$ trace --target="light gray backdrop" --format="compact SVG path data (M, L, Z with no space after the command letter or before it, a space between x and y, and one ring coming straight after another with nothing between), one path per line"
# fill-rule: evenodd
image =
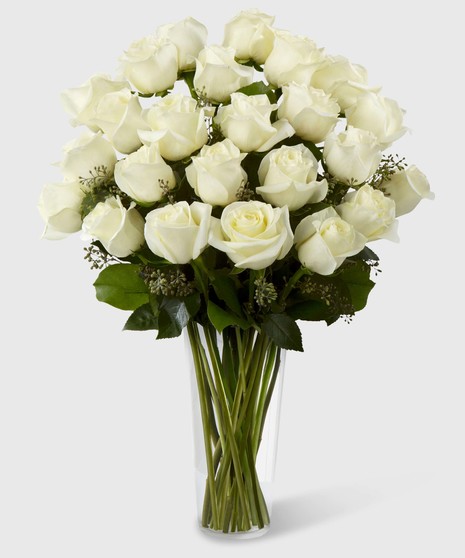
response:
M2 362L0 376L0 555L5 558L110 558L166 556L281 556L285 553L322 558L463 557L465 552L463 533L465 495L463 341L463 151L463 32L455 3L449 0L432 5L394 1L378 4L362 0L322 2L256 1L255 6L276 16L276 26L310 36L330 53L341 54L368 67L371 83L383 85L384 94L397 99L407 111L406 122L413 132L398 142L398 151L427 174L437 197L400 220L400 245L381 242L372 246L381 257L382 271L367 307L350 325L304 324L305 354L289 354L285 380L273 530L262 540L230 544L204 539L195 526L189 384L183 343L179 340L155 342L153 334L121 332L126 314L95 301L92 283L96 275L83 260L83 245L77 236L61 242L40 241L42 225L35 206L43 182L59 180L59 172L49 164L61 158L61 146L76 135L59 103L59 91L84 82L94 72L114 72L117 58L131 41L153 31L158 25L193 15L209 26L211 43L220 42L224 23L248 4L198 2L56 2L45 0L27 4L15 2L1 21L2 48L1 281Z

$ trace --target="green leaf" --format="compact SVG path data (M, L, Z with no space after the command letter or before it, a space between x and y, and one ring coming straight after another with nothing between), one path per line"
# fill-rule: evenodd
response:
M196 292L184 298L184 303L191 318L195 317L195 316L199 310L201 305L200 293Z
M195 260L191 261L191 266L194 272L196 287L207 297L209 283L208 270L206 269L201 256Z
M97 299L101 301L123 310L134 310L148 302L149 296L147 288L143 280L139 275L140 266L132 264L114 264L102 270L94 283Z
M242 308L239 299L235 282L231 277L225 276L215 278L212 284L217 297L225 303L229 309L239 316L242 316Z
M303 351L301 332L295 320L288 315L284 314L268 314L264 319L262 327L263 332L267 334L274 343L280 347L291 350L299 351Z
M244 272L245 270L245 268L241 268L234 266L232 270L230 271L230 275L238 275Z
M153 293L149 293L149 303L152 311L157 317L159 313L160 301L162 300L163 296L161 295L157 295Z
M287 308L286 313L296 320L313 321L328 320L328 306L324 302L317 300L307 300L293 305Z
M340 279L345 283L350 293L351 301L355 311L361 311L366 305L369 294L375 284L370 278L370 270L368 266L363 266L367 269L362 269L359 267L349 268L340 275Z
M152 307L150 303L146 303L140 307L135 310L131 315L127 321L123 329L126 330L138 331L142 331L158 329L158 318L154 313Z
M228 326L238 326L244 329L248 329L249 325L247 321L223 309L209 299L207 306L207 311L208 317L211 322L218 331L221 332Z
M178 337L191 318L193 318L200 308L200 296L198 292L184 298L174 298L164 297L159 306L158 327L159 331L157 339Z
M260 81L261 82L255 82L239 89L237 92L239 92L249 96L264 94L267 95L271 103L275 103L277 99L274 88Z
M171 338L181 335L182 329L188 324L190 317L184 302L179 299L171 299L165 298L160 305L160 311L158 320L159 332L156 339Z
M351 259L360 259L364 261L379 261L379 258L375 252L366 246L359 252L359 253L354 256L351 257Z

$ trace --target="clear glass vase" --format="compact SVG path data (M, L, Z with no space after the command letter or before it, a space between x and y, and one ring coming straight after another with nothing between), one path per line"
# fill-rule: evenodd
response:
M203 327L192 321L187 326L186 343L191 364L195 468L199 526L208 534L248 538L260 536L269 529L272 503L272 485L275 471L285 351L276 346L266 335L258 333L252 328L245 330L232 326L225 328L220 335L211 324Z

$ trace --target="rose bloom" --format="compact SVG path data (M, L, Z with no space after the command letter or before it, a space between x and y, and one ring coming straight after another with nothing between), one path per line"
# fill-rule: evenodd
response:
M383 194L380 190L376 190L368 185L364 185L357 190L348 193L344 198L343 203L336 208L340 216L349 223L369 241L384 238L396 241L398 240L397 231L397 221L395 221L395 202Z
M376 138L371 132L348 126L346 130L339 133L333 132L328 135L325 141L323 155L330 173L336 178L342 182L349 184L360 184L366 181L375 172L378 167L382 157L381 148Z
M295 242L299 260L303 266L320 275L330 275L341 265L347 257L357 254L362 250L365 244L365 238L355 228L340 217L333 207L329 207L306 217L297 225L295 233Z
M296 36L284 31L276 31L273 48L266 61L264 67L265 76L270 83L279 87L294 82L302 84L309 84L314 73L321 65L325 58L322 50L317 48L314 42L305 37Z
M171 41L153 36L148 36L133 42L121 58L123 75L140 91L145 94L151 94L167 90L172 87L177 78L178 67L177 50L176 45Z
M204 110L197 108L197 102L191 97L180 94L169 94L164 97L156 104L149 108L145 114L145 118L152 131L140 131L139 134L142 141L147 144L156 143L163 158L172 161L176 161L184 159L203 146L208 139Z
M161 187L162 183L167 188L171 189L175 187L176 181L172 168L164 161L159 152L157 144L149 146L143 146L139 149L118 162L115 167L115 180L119 188L130 197L139 203L149 205L162 199L164 193Z
M383 189L388 197L395 202L395 211L397 217L408 213L414 209L422 199L434 199L434 193L430 191L430 186L427 178L414 164L405 169L397 172L390 176L390 180L383 182Z
M83 239L87 240L96 239L100 241L109 254L118 257L126 257L139 249L144 242L144 220L135 207L134 201L131 204L128 210L124 208L119 197L111 197L102 202L98 203L95 207L84 219L82 225Z
M235 50L231 48L214 45L206 47L198 54L196 65L196 69L193 82L195 88L202 95L212 101L220 103L228 101L231 94L239 89L252 83L254 70L252 67L246 66L239 64L235 61Z
M323 200L327 193L328 185L326 180L317 181L318 162L309 149L302 144L295 146L286 146L270 151L261 162L258 172L259 179L261 186L255 189L262 196L265 201L279 207L287 206L291 212L308 203L315 203Z
M121 153L130 153L140 147L141 143L138 133L138 129L147 129L148 125L143 119L141 115L142 109L137 95L132 94L129 89L124 89L109 93L103 96L95 108L95 117L94 122L105 134L114 147Z
M155 254L175 264L185 264L198 257L207 245L212 209L210 205L194 201L190 206L186 201L181 201L174 204L155 209L146 215L145 237L150 250Z
M241 153L231 140L227 139L220 142L202 147L199 155L192 157L192 162L186 169L186 176L189 183L193 188L196 194L206 203L216 206L225 206L237 200L236 195L240 187L247 182L247 174L240 164L246 155Z
M166 39L171 42L176 46L178 58L178 67L179 71L183 71L190 70L195 68L195 59L204 47L207 40L207 29L203 24L191 17L188 17L179 22L160 26L157 30L156 36L161 39Z
M126 89L130 86L127 81L118 81L112 80L108 75L93 75L89 80L79 87L67 89L61 95L61 100L66 112L72 116L71 124L74 126L81 125L87 125L92 131L97 132L100 128L95 122L95 114L96 108L102 98L108 94Z
M358 96L368 91L378 92L381 87L369 87L367 70L363 66L356 64L352 64L347 58L340 56L328 56L322 63L320 67L313 75L311 81L311 85L315 87L323 90L327 93L332 95L337 101L342 110L344 110L355 102Z
M76 180L89 177L96 167L105 167L110 174L113 170L117 160L116 154L111 144L104 138L100 132L96 133L86 131L77 138L64 146L64 157L60 165L65 180Z
M263 94L250 96L238 92L231 95L231 104L220 106L214 121L219 125L224 136L230 139L243 152L257 151L262 152L271 149L277 143L293 135L294 130L287 120L283 119L278 120L272 124L270 120L271 114L278 106L271 104L267 96Z
M272 27L275 18L257 10L250 10L246 11L242 11L229 22L225 25L225 35L223 45L234 48L236 52L236 58L243 60L253 59L259 64L264 64L273 47L274 39L274 31Z
M238 268L246 268L258 270L265 268L277 260L284 258L291 248L293 243L293 236L289 221L289 211L287 207L277 208L259 201L234 202L225 208L220 219L212 218L212 225L209 242L214 247L221 251L225 252Z
M395 100L392 100L372 92L367 92L357 97L355 103L346 109L345 113L348 124L358 128L370 131L376 136L379 143L383 149L388 147L405 133L406 129L403 125L403 111Z
M81 206L84 195L84 187L78 180L60 183L49 183L44 186L40 196L38 208L41 215L45 223L45 229L42 237L50 240L61 239L72 233L79 231L82 223L81 214Z
M278 117L287 119L295 130L297 135L303 139L316 143L321 143L337 124L340 108L334 98L327 94L322 90L314 88L308 85L303 85L292 83L283 87L282 101L278 109Z

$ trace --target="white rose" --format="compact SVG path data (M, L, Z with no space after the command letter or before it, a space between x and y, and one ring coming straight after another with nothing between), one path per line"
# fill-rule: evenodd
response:
M166 39L158 38L154 36L148 36L132 43L129 48L121 58L123 75L140 91L145 94L151 94L167 90L173 86L177 78L178 68L178 60L177 50L176 45Z
M349 126L346 130L340 133L332 132L326 137L323 153L329 172L336 178L342 182L349 184L360 184L366 181L376 170L382 158L381 149L376 138L371 132Z
M380 190L376 190L368 185L364 185L356 191L349 192L345 197L342 204L337 207L337 211L343 219L349 223L369 241L382 238L386 238L394 241L398 241L397 230L397 221L395 221L395 202L383 194Z
M345 258L356 254L362 250L365 244L365 238L355 228L340 217L333 206L305 217L297 226L295 233L295 242L299 260L303 266L320 275L330 275L342 264Z
M210 146L206 145L201 150L199 155L192 158L192 162L186 169L186 177L196 194L206 203L216 206L225 206L237 200L236 195L239 188L247 182L247 174L241 166L242 161L245 157L229 138Z
M261 65L265 62L273 47L274 39L274 32L272 26L275 18L257 10L243 11L226 24L225 28L224 45L235 49L237 58L241 60L247 60L252 59Z
M327 193L328 187L327 180L317 181L318 162L309 149L302 144L295 146L283 146L268 153L261 162L258 172L259 181L262 186L256 188L257 192L269 203L279 207L287 206L291 212L308 203L315 203L323 200Z
M82 224L83 236L84 239L96 239L100 241L109 254L118 257L124 257L128 256L140 248L144 242L144 221L142 217L135 208L134 202L132 202L128 210L123 206L119 197L110 197L103 202L99 202L95 207L84 219Z
M383 188L385 192L395 203L397 217L408 213L414 209L422 199L434 199L434 193L430 191L430 186L427 177L414 165L408 166L408 168L391 175L390 180L383 182Z
M336 125L340 111L340 108L334 98L327 94L322 90L314 88L308 85L303 85L292 83L283 87L282 101L278 109L278 117L287 119L295 130L297 135L303 139L318 143L324 140L327 135L333 130Z
M108 172L112 172L117 160L116 154L113 147L107 140L103 138L101 133L86 132L71 142L64 146L64 158L60 165L65 179L68 180L76 180L82 177L86 178L91 176L91 172L98 167L105 167Z
M356 98L355 103L346 109L345 114L348 124L358 128L371 131L377 138L383 149L388 147L405 133L406 129L403 125L403 111L396 101L382 96L372 92L366 92Z
M62 103L65 109L72 117L71 124L74 126L81 125L85 125L95 132L99 130L99 126L94 122L96 106L105 95L128 88L130 84L126 81L116 81L105 75L94 75L89 80L79 87L67 89L61 95Z
M142 205L146 204L149 205L160 200L164 194L161 184L170 189L176 185L176 181L172 168L164 161L159 152L157 144L149 146L143 146L123 159L118 162L115 167L115 180L118 186L122 191Z
M379 91L380 87L369 87L368 82L367 71L362 65L352 64L347 58L340 56L329 56L312 77L311 84L315 87L323 90L327 93L332 95L337 101L342 110L344 110L355 102L358 96L368 91Z
M81 206L84 195L84 189L78 180L73 182L55 183L49 183L44 186L40 196L38 207L40 213L45 223L44 238L51 239L59 239L63 238L69 234L79 231L82 223L81 214Z
M174 24L167 24L159 27L156 32L157 37L167 39L173 43L177 48L178 60L178 67L179 71L191 70L195 68L195 59L200 51L204 48L207 38L207 29L203 24L191 17L187 18Z
M289 221L289 211L287 207L279 208L273 208L271 205L256 201L236 202L229 205L224 209L220 220L212 217L212 227L209 240L211 245L221 251L225 252L238 268L264 269L276 260L284 258L291 248L293 243L293 236Z
M147 129L148 127L141 115L142 108L137 96L131 93L130 89L125 89L110 93L103 96L95 108L95 117L94 121L98 126L107 136L112 145L121 153L129 153L140 147L141 143L138 133L138 129Z
M208 141L208 136L203 109L198 109L196 101L191 97L180 94L171 94L165 96L145 113L145 118L152 131L142 131L138 133L144 143L157 143L162 157L171 161L176 161L184 159L202 147Z
M249 96L242 93L232 93L231 98L231 104L220 106L214 121L219 125L224 136L232 140L235 145L243 152L260 151L268 151L277 143L293 135L294 130L287 120L281 119L271 124L270 117L272 112L276 109L277 105L271 104L266 94Z
M193 82L196 90L202 95L212 101L220 103L228 101L231 94L239 89L252 83L254 70L252 67L241 65L235 61L235 53L234 49L215 45L206 47L199 53L196 63L196 69Z
M325 59L322 49L318 49L313 41L305 37L296 36L284 31L276 31L273 48L266 61L264 67L264 72L267 79L272 84L280 87L283 85L293 82L305 84L309 84L314 73L320 66Z
M172 205L168 205L151 211L146 217L145 236L148 246L153 253L175 264L185 264L192 260L197 258L206 247L208 243L212 206L198 202L193 202L190 206L185 200Z

